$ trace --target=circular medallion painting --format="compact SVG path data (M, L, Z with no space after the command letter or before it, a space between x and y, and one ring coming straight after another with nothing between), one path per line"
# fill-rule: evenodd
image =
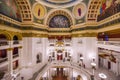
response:
M39 19L40 19L44 18L46 14L46 10L45 7L38 3L35 3L33 6L32 11L35 17Z
M81 3L77 5L73 8L73 13L76 19L80 19L83 18L86 13L87 10L85 9L87 9L85 4L83 3Z
M49 27L52 28L69 28L70 26L70 22L68 18L66 16L62 15L57 15L52 18L51 19L49 23Z

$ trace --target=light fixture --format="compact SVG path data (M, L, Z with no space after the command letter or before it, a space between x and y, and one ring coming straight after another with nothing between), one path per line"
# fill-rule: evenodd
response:
M99 78L100 76L101 80L106 79L108 77L103 73L99 73Z
M92 62L91 64L93 72L93 78L94 76L95 70L94 72L96 65L96 63Z
M92 62L91 64L94 68L96 65L96 63Z
M80 56L80 60L83 60L85 58L81 57Z

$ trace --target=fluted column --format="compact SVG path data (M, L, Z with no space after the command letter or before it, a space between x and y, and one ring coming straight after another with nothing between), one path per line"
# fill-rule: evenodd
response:
M18 52L19 56L19 69L23 68L22 67L21 64L21 58L22 54L21 56L22 52L22 46L19 46Z
M13 57L12 52L13 52L13 48L8 48L7 50L8 58L9 66L8 64L8 69L11 74L13 74L13 66L12 61Z

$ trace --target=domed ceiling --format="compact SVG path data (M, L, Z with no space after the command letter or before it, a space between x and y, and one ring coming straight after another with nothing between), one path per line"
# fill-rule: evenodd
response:
M16 0L0 0L0 14L2 14L9 17L18 21L21 21L21 18L20 11L15 1Z
M34 18L34 22L41 24L45 24L46 26L45 22L45 18L49 18L51 15L55 15L55 16L58 15L62 15L64 14L59 14L59 12L56 13L58 14L54 13L54 11L60 10L64 10L62 11L65 12L69 15L70 15L73 20L74 20L73 23L74 23L73 25L84 23L86 21L86 17L88 6L89 0L29 0L31 3L33 16ZM64 27L66 28L70 27L68 26ZM49 28L49 23L48 26ZM53 14L51 13L53 12Z
M35 0L45 5L53 8L64 7L72 6L82 1L83 0Z
M70 28L72 26L78 26L80 24L86 23L87 20L101 21L102 20L120 12L120 7L119 9L120 4L120 0L97 0L99 1L93 0L0 0L0 15L4 15L8 17L21 22L27 20L25 21L29 20L33 21L34 23L38 23L38 26L40 23L40 25L52 28ZM91 2L91 1L95 1L96 2ZM89 9L88 7L89 5ZM30 19L29 18L30 15ZM90 19L87 19L88 18Z

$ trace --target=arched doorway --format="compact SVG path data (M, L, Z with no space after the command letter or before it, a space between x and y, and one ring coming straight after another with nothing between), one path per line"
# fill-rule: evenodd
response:
M63 54L57 54L57 60L63 60Z

